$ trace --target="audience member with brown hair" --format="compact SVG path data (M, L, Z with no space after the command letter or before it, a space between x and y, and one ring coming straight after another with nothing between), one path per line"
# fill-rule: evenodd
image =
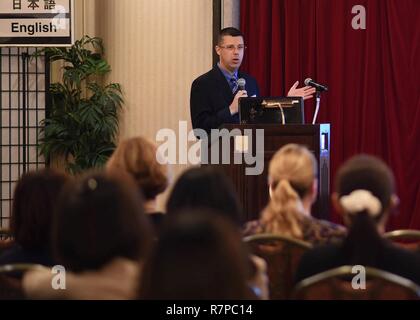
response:
M236 225L240 226L243 219L243 211L232 183L223 172L213 167L208 166L206 167L197 167L186 170L177 180L167 201L167 210L168 214L176 214L178 210L181 212L185 209L206 208L213 209L215 214L219 213Z
M198 215L203 210L211 209L214 215L218 215L228 220L236 226L240 235L243 218L243 211L232 183L223 172L213 167L207 166L208 167L193 168L189 169L182 174L177 181L169 197L167 204L167 208L168 216L183 214L185 210L194 210ZM268 281L266 273L266 264L264 260L254 255L249 255L249 270L250 272L248 276L249 284L258 294L260 298L264 299L268 298Z
M311 216L311 207L317 196L317 164L316 160L312 154L306 147L295 144L289 144L282 147L273 157L270 162L268 175L269 181L270 200L267 206L263 211L259 220L250 222L245 226L244 233L245 236L262 233L266 233L277 234L305 241L317 245L340 240L345 237L346 232L344 227L332 223L327 221L316 219Z
M151 232L149 223L143 211L141 194L137 190L131 177L123 172L110 172L106 173L90 173L64 188L60 198L53 227L53 253L58 264L63 265L66 269L66 290L52 290L51 285L51 274L50 270L34 271L24 277L24 287L29 297L34 298L95 299L127 299L134 298L136 294L141 262L147 254L151 243Z
M169 217L154 251L144 268L144 276L141 284L140 299L187 300L224 300L249 299L254 298L251 290L246 283L247 268L248 264L239 234L231 223L214 212L202 209L187 210L181 214Z
M30 172L22 176L17 184L14 192L11 216L11 230L14 240L14 244L0 256L0 264L32 263L50 266L54 264L50 250L51 243L50 239L51 229L51 222L57 201L58 196L68 177L64 174L52 170L44 169L43 170Z
M339 169L336 179L336 190L333 196L333 203L349 228L348 235L342 244L337 244L316 248L306 253L303 257L296 276L297 281L320 272L344 265L359 265L373 267L399 275L420 284L420 258L413 253L397 247L382 237L388 217L395 208L398 202L395 192L393 174L387 165L381 160L372 156L360 155L350 159Z
M168 167L159 163L157 159L158 154L156 145L142 137L135 137L121 141L113 154L107 163L107 169L121 169L129 173L134 179L145 198L145 210L156 229L159 230L164 219L164 213L157 211L156 197L163 192L164 192L168 185Z

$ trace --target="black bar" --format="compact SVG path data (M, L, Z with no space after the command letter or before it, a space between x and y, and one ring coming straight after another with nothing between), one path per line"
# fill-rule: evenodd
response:
M13 13L3 13L1 14L0 15L0 19L52 19L56 18L63 19L65 18L70 19L71 17L70 13L40 13L36 14L28 13L17 14Z
M71 45L71 37L43 37L29 38L31 37L20 38L0 37L0 44L9 46L31 44L44 45Z
M27 96L26 92L28 83L27 66L28 55L27 52L23 52L21 57L22 59L22 77L23 81L22 82L22 151L23 157L22 161L23 173L26 173L27 151L26 145L27 141L27 131L26 133L27 127L27 109L26 111L27 103Z
M18 145L21 145L21 132L22 131L18 130ZM21 79L22 78L18 77L18 88L20 94L21 90L20 92L21 85ZM18 124L22 123L21 122L21 114L22 113L18 112ZM19 149L18 154L18 162L21 163L21 153ZM21 175L21 167L19 164L18 169L18 177L22 176ZM18 100L18 107L21 111L21 101L19 97ZM17 59L18 69L18 71L21 70L20 67L20 59ZM21 52L20 48L17 48L19 56L21 53Z
M50 57L47 53L45 56L45 118L49 118L50 116L52 105L52 96L49 89L50 89L51 76L50 75ZM48 158L44 160L47 168L48 167L50 166L51 159Z
M222 1L220 0L213 0L213 45L212 49L213 65L215 65L219 60L219 58L217 54L213 48L217 45L218 37L218 35L220 31L222 26L221 23Z
M38 68L38 56L35 60L35 68L36 74L35 85L35 89L38 93L39 87L38 89L38 75L39 77ZM35 115L36 123L37 127L39 123L38 114L38 106L39 108L38 101L38 94L36 96L35 111ZM38 130L36 130L36 135L35 139L37 145L38 143ZM35 157L37 163L38 161L38 151L36 148L36 153ZM38 53L38 49L35 49L35 52ZM36 169L38 169L38 164L36 164Z
M2 88L3 88L2 76L3 72L2 64L3 54L3 50L4 49L0 48L0 98L0 122L2 125L3 121L2 117L3 113L2 111L3 109L3 102L2 104L3 99L1 99L3 92ZM0 200L0 226L3 227L3 198L1 202ZM3 192L3 170L1 170L0 175L0 182L1 180L0 187L0 194L2 198ZM3 129L1 128L0 141L2 144L3 137L2 135ZM3 161L2 152L0 152L0 163L4 162Z
M10 75L11 69L11 50L9 47L9 54L8 58L9 62L9 90L11 90L11 79ZM10 163L12 159L12 150L13 149L9 148L9 159ZM9 195L13 194L12 193L12 185L13 184L9 183ZM9 93L9 109L11 109L11 93ZM11 143L11 129L9 129L9 143ZM11 166L9 166L9 180L11 180ZM9 123L11 123L11 111L9 111ZM9 205L9 214L10 212L10 203Z

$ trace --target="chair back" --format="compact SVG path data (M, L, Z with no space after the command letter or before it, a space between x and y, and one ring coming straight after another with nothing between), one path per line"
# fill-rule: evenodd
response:
M0 228L0 254L1 254L12 246L14 243L13 237L11 231L8 229L6 229Z
M1 228L0 229L0 240L4 240L12 237L12 234L10 230L9 229Z
M244 241L248 246L252 253L264 259L267 264L267 273L269 280L270 299L275 300L286 299L290 298L293 289L295 273L302 255L313 246L309 243L280 235L270 234L259 234L244 238Z
M310 277L303 280L297 284L293 296L295 299L304 300L418 300L420 297L420 287L413 282L397 275L377 269L368 267L364 268L365 272L364 276L358 271L353 271L353 266L344 266L326 271Z
M404 230L395 230L384 234L384 237L401 247L412 251L420 251L420 231L418 230L413 230L408 229Z
M0 300L10 300L23 299L25 298L23 289L22 284L22 278L25 272L38 268L43 266L36 264L10 264L6 265L0 265Z

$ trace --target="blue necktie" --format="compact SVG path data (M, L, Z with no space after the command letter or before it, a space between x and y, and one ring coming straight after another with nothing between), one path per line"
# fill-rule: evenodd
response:
M237 81L236 78L234 78L234 77L230 79L230 86L232 90L232 93L235 93L237 91L238 87Z

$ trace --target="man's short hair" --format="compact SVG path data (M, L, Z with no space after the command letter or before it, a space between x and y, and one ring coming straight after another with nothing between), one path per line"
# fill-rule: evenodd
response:
M236 28L232 27L228 27L223 29L219 32L218 40L218 44L221 44L224 36L229 36L236 37L241 36L243 39L243 33L242 35L241 31Z

